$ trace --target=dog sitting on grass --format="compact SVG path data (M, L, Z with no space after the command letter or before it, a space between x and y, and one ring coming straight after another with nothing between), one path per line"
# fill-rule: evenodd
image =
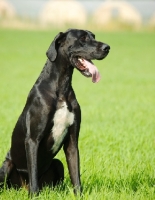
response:
M100 75L97 67L93 64L92 60L96 59L101 60L108 55L110 47L106 44L95 40L95 35L89 31L73 29L71 29L64 32L60 32L55 38L51 44L47 52L47 56L48 58L40 75L30 91L24 108L16 124L12 134L11 147L0 170L0 184L6 182L8 186L21 187L25 185L28 185L30 195L37 194L42 187L46 184L52 184L53 186L64 180L64 170L63 165L60 160L54 158L61 148L63 146L70 176L74 189L75 194L81 191L80 170L78 143L78 138L80 129L81 117L81 111L72 86L72 75L75 68L83 75L87 77L91 77L93 83L100 81Z

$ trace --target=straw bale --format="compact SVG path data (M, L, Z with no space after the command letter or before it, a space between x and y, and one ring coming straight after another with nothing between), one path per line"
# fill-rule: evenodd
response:
M55 0L53 1L48 1L40 15L40 20L42 23L49 24L61 25L66 24L75 24L82 25L86 23L86 12L84 8L82 7L81 3L76 1L77 0Z
M11 18L15 16L15 10L11 4L5 0L0 0L0 18Z
M142 23L142 18L138 11L131 5L128 3L124 1L107 1L101 5L95 12L93 16L93 21L94 21L98 24L104 25L109 23L110 21L115 19L120 21L124 23L139 25Z

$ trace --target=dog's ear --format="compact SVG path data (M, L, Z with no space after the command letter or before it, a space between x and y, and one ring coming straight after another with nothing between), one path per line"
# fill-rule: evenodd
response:
M62 32L60 32L54 39L46 53L47 56L51 62L55 61L56 57L57 57L57 53L58 43L60 39L64 36L64 33Z

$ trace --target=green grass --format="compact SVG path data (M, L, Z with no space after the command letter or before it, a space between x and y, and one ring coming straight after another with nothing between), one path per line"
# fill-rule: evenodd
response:
M93 84L90 79L85 78L77 71L74 72L73 83L76 94L82 110L82 122L79 140L79 144L81 161L81 177L83 188L83 192L81 197L74 197L67 169L64 155L62 149L57 157L61 159L65 166L65 182L59 187L52 190L47 187L41 192L38 199L59 199L68 200L72 199L95 200L155 200L155 38L154 33L149 33L143 32L139 33L115 32L117 33L97 32L96 38L111 45L111 52L106 59L102 61L94 61L100 71L102 78L99 83ZM28 93L39 74L46 60L45 53L57 32L31 31L0 30L0 133L0 164L4 159L5 155L10 146L10 140L11 134L18 117L22 110ZM18 200L24 200L28 199L27 192L23 188L18 191L13 189L7 190L4 188L0 190L0 199Z

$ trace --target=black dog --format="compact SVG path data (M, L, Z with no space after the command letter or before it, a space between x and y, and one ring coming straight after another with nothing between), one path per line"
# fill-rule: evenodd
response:
M72 76L74 68L78 69L81 73L87 77L92 77L92 82L98 82L100 78L99 72L90 60L95 59L99 60L105 58L109 51L110 47L106 44L96 41L94 34L88 31L74 29L70 29L64 33L61 32L57 35L47 51L47 55L48 59L39 77L30 92L25 106L17 122L13 131L10 151L8 152L5 160L0 170L0 182L3 183L6 181L9 187L14 186L19 187L28 185L30 195L39 191L43 185L48 184L55 185L64 179L64 170L63 165L58 159L53 159L63 145L70 176L74 189L75 194L76 193L81 191L80 173L79 163L78 139L81 120L81 111L72 87Z

